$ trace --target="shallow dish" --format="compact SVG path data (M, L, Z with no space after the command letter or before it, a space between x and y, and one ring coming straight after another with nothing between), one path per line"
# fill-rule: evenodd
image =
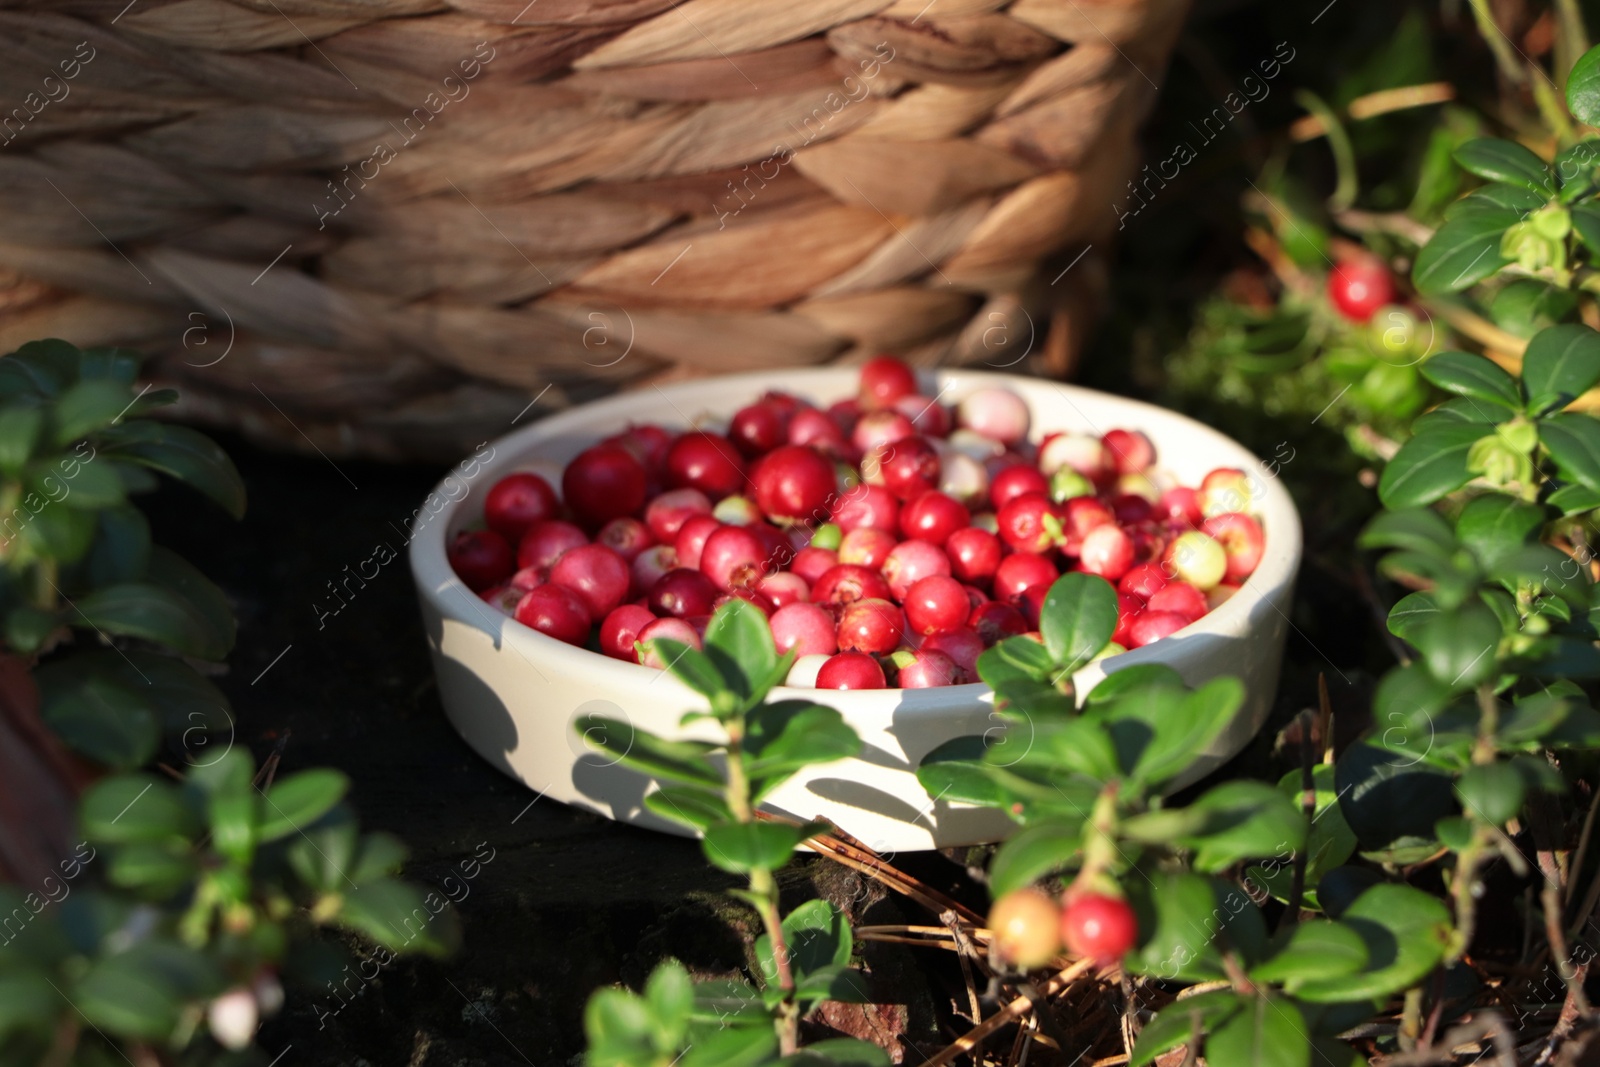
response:
M519 468L553 473L584 448L632 423L652 422L680 430L704 419L724 419L765 390L782 389L824 403L851 395L857 386L854 369L774 371L698 380L621 395L554 415L491 443L467 471L445 479L417 521L409 551L443 705L454 726L475 750L508 774L547 796L618 820L683 834L641 806L651 782L587 746L572 725L581 715L600 714L665 737L715 739L708 723L686 730L677 725L684 711L702 707L701 698L666 673L622 662L547 637L493 610L456 578L445 559L447 538L481 519L482 497L497 479ZM1143 403L1040 379L957 370L929 376L926 392L952 404L976 389L999 385L1016 390L1031 407L1035 440L1046 429L1099 433L1116 427L1143 430L1156 446L1157 464L1191 485L1217 466L1243 468L1258 480L1267 551L1241 592L1192 625L1156 643L1086 667L1074 676L1080 694L1118 668L1157 661L1175 668L1192 686L1227 673L1240 677L1248 694L1234 722L1177 784L1193 782L1238 753L1262 727L1276 688L1301 545L1301 526L1290 496L1256 457L1225 435L1180 415ZM801 818L825 818L883 853L998 840L1014 827L1001 813L929 798L913 773L920 758L944 741L993 729L992 696L982 684L922 690L836 691L779 688L775 699L803 697L836 707L864 739L861 756L802 772L774 794L766 809Z

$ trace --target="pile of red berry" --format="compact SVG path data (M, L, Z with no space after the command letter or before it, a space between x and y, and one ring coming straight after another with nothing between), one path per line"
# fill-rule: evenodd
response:
M1054 431L1029 444L1030 410L1015 392L994 387L974 392L952 410L919 393L911 368L887 355L862 367L859 396L820 409L795 396L770 392L734 415L723 433L704 428L679 433L639 424L580 453L564 468L560 494L537 473L517 472L491 486L484 505L485 528L459 533L447 550L455 573L487 602L546 635L624 660L662 667L646 643L664 637L698 648L711 613L729 598L745 599L767 615L778 650L800 654L788 683L837 689L920 688L971 682L977 655L1002 638L1036 631L1044 593L1064 570L1097 574L1117 587L1121 609L1115 643L1138 648L1192 623L1236 591L1262 558L1263 531L1251 513L1251 479L1240 469L1215 469L1195 488L1178 486L1154 466L1154 447L1142 433L1118 429L1099 436Z

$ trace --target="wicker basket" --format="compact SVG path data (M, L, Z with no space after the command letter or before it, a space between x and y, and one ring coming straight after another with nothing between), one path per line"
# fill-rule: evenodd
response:
M0 352L37 337L138 345L153 353L152 377L183 388L189 415L327 453L443 456L503 429L535 399L547 409L620 385L680 375L833 361L888 347L924 363L975 363L1067 373L1104 281L1103 253L1135 165L1135 135L1179 27L1185 0L124 0L5 0L0 20Z

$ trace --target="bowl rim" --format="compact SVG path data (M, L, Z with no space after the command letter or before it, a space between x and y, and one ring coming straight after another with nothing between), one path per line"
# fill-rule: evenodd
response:
M527 659L531 652L563 672L592 675L595 689L641 690L667 672L616 659L551 638L490 607L458 579L446 560L445 543L478 484L488 485L537 459L534 448L545 440L574 432L597 440L607 432L589 428L618 409L629 414L638 406L643 391L620 392L546 417L481 445L493 449L462 495L452 498L447 488L456 468L441 478L430 493L446 500L437 513L420 509L412 523L407 555L418 591L443 618L483 630L496 640L513 646ZM1024 390L1054 388L1091 428L1094 424L1080 407L1110 403L1142 421L1124 428L1148 430L1155 421L1210 439L1254 463L1264 493L1258 507L1267 544L1261 562L1236 595L1172 637L1225 636L1247 628L1247 616L1256 601L1265 601L1277 612L1274 596L1293 584L1301 560L1302 534L1298 512L1287 490L1258 457L1223 432L1190 417L1147 402L1042 378L960 368L937 368L918 372L941 387L938 396L959 382ZM858 373L854 367L780 369L705 377L653 388L681 416L678 399L698 413L707 413L702 393L709 385L732 388L748 385L752 397L771 389L828 394ZM929 689L833 690L779 686L772 691L773 699L820 699L861 711L971 706L989 696L987 684L975 683ZM1106 673L1143 663L1164 662L1163 641L1113 656L1080 669L1094 674L1085 689ZM1219 461L1215 466L1239 466L1239 461Z

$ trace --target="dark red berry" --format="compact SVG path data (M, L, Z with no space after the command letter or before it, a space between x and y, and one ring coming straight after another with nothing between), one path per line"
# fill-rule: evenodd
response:
M782 409L779 405L763 401L743 408L736 412L730 422L728 435L746 458L754 458L769 452L786 442L788 423L793 413Z
M720 591L711 580L697 570L678 568L669 571L655 582L648 590L647 601L650 608L656 615L683 618L710 613Z
M484 503L484 520L487 526L504 537L509 544L516 545L529 526L536 522L556 517L560 510L560 502L554 490L545 479L531 472L516 472L501 479L489 490Z
M991 646L1001 640L1025 633L1028 629L1026 621L1020 611L1012 605L998 601L990 601L973 609L967 621L967 626L975 631L985 646Z
M898 688L911 689L934 688L957 684L962 671L948 655L925 646L913 653L911 662L899 668L896 679Z
M850 690L883 689L886 683L882 668L874 657L858 652L842 652L829 658L819 670L815 687L821 689Z
M447 558L453 570L472 591L479 592L499 584L511 576L514 566L512 551L504 537L492 530L462 531L451 541L447 553Z
M869 410L888 407L900 398L917 392L917 385L914 372L908 365L892 356L881 355L867 361L861 366L859 395L862 407Z
M515 617L518 622L548 636L572 645L582 645L588 636L590 627L589 611L583 599L574 591L558 584L546 583L525 593L516 608Z
M602 622L599 634L600 651L605 655L634 664L639 661L635 643L640 632L656 619L650 610L633 604L624 604L612 610Z
M518 545L517 554L517 564L518 568L535 567L551 568L563 553L573 548L589 543L587 535L578 527L562 520L547 520L535 524L529 528Z
M837 477L833 463L819 452L809 447L787 445L772 451L759 461L752 473L756 503L767 516L779 520L820 522L826 518L837 489Z
M967 527L953 533L945 543L944 548L950 559L952 575L965 583L985 583L991 580L1002 557L1001 542L997 536L975 527Z
M644 467L634 453L617 444L601 444L580 453L564 470L562 482L564 499L582 525L596 529L612 518L638 513L645 504L647 475Z
M709 515L712 511L712 502L703 492L692 488L681 488L666 491L657 496L646 505L644 516L646 523L657 540L664 543L671 543L687 520L697 515Z
M994 581L995 600L1017 605L1023 593L1032 587L1048 587L1059 576L1056 566L1042 555L1018 552L1004 558L997 569Z
M679 530L674 545L678 566L698 569L704 545L709 536L723 525L709 514L694 516L687 520Z
M630 587L630 573L627 561L614 550L602 544L590 544L575 548L563 554L551 569L549 582L567 587L577 594L587 607L591 623L597 623L625 600Z
M1025 464L1014 464L1007 466L991 477L989 492L991 504L998 511L1014 498L1030 493L1048 497L1049 482L1041 472Z
M771 570L768 545L750 527L724 526L711 533L705 542L700 560L699 568L722 592L752 586Z
M935 575L920 579L910 586L904 601L906 620L912 632L924 636L951 632L963 627L971 612L966 591L954 578Z
M621 517L612 520L602 527L596 536L596 541L609 547L630 562L646 549L656 544L656 539L643 521L630 517Z
M836 632L838 646L841 650L886 654L898 648L905 641L905 620L901 608L885 599L861 599L849 603L842 610Z
M832 504L830 521L846 533L864 526L893 533L898 529L900 502L884 488L860 483L836 497Z
M1018 552L1039 553L1046 551L1060 542L1063 530L1064 505L1054 504L1045 494L1029 492L1015 496L1002 505L997 515L999 535L1009 547Z
M899 519L900 530L905 537L923 540L943 547L954 533L969 527L970 513L960 502L942 492L930 491L913 497L902 507Z
M862 464L863 476L869 483L880 484L901 501L906 501L922 493L938 488L941 467L938 453L925 437L911 436L888 445L880 446L867 455Z
M812 601L825 606L841 607L853 601L865 598L890 599L892 595L889 585L878 572L855 565L840 564L826 571L817 581L812 589Z
M737 448L724 436L699 431L692 431L681 435L666 455L665 470L668 483L674 487L692 487L700 490L714 500L739 492L745 486L745 470Z
M976 660L986 646L975 630L964 625L954 630L925 637L921 649L941 652L950 657L962 673L957 683L976 680Z

